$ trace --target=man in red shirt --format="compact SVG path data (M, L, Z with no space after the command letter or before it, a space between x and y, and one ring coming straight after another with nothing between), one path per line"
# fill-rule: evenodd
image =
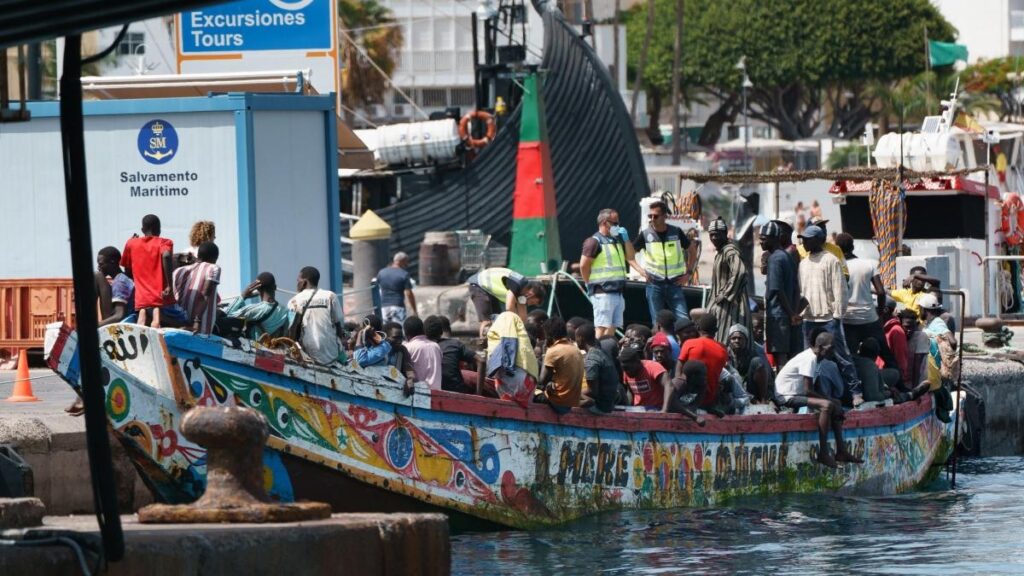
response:
M632 346L624 346L619 355L619 360L623 370L623 381L629 388L632 398L632 405L653 409L661 410L664 403L665 388L670 386L668 373L659 363L649 360L642 359L642 353L640 349Z
M718 329L717 318L712 314L706 314L697 322L699 337L688 340L683 344L677 364L677 377L683 376L681 368L687 361L696 360L704 363L707 369L706 384L706 391L700 404L702 408L711 408L717 404L720 374L728 362L728 353L725 347L713 338Z
M124 248L120 263L126 274L133 279L135 286L135 306L138 311L138 324L151 325L148 313L152 309L152 326L160 328L160 307L174 303L172 273L172 265L173 241L160 237L161 223L157 216L149 214L142 219L142 237L137 236L129 239Z
M895 316L896 304L895 300L887 297L884 305L880 312L880 322L882 322L885 339L894 357L901 376L899 386L905 390L909 390L914 384L908 385L912 379L908 357L908 342L907 335L901 324L901 319ZM885 367L880 356L875 362L880 369Z

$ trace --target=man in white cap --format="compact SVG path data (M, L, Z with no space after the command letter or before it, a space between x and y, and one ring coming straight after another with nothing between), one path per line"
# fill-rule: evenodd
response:
M709 310L718 319L716 339L720 344L727 341L729 327L737 323L745 326L749 330L751 326L751 316L748 301L748 275L739 250L734 244L728 240L726 223L720 217L709 224L708 232L710 240L717 250L713 265Z
M846 283L839 260L832 254L824 250L825 232L819 226L810 225L800 235L807 256L801 262L799 268L799 281L803 297L807 304L803 311L804 346L811 347L812 335L823 329L833 336L833 350L836 363L856 406L863 402L861 383L845 340L842 322L847 306Z

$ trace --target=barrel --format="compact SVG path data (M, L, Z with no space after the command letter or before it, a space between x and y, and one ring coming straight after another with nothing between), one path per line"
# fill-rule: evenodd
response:
M423 244L441 244L447 246L448 261L450 268L449 277L453 279L457 277L461 266L461 258L458 235L452 231L429 231L424 234Z
M425 242L420 245L419 256L419 284L425 286L448 285L452 276L449 255L449 248L446 244L438 243L429 243Z

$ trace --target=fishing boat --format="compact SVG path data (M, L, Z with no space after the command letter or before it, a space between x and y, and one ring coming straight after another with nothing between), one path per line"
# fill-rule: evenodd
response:
M329 502L336 511L444 510L452 514L525 529L555 525L603 511L719 505L739 496L808 493L884 495L910 491L934 479L952 451L954 427L935 418L931 395L895 406L850 412L844 430L848 449L866 462L833 469L814 463L818 446L814 414L763 414L709 418L705 428L677 414L619 412L600 417L578 408L560 416L541 403L523 407L513 402L430 389L423 382L406 398L398 373L391 367L313 366L289 353L248 341L199 336L180 330L117 324L99 329L107 417L113 432L158 500L173 503L191 502L202 493L206 479L205 451L180 434L181 417L193 406L245 405L262 413L270 425L270 436L264 457L264 480L270 494L281 501L314 500ZM56 322L47 327L45 348L49 366L74 387L79 385L77 333Z

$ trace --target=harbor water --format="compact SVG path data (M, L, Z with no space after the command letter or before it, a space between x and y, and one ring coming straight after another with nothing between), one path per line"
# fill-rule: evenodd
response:
M462 534L452 537L453 574L565 575L574 574L790 574L1024 574L1024 456L962 460L955 490L950 490L945 473L925 491L888 497L838 497L827 495L796 495L736 501L720 508L622 512L586 518L555 530L536 532L497 532Z

